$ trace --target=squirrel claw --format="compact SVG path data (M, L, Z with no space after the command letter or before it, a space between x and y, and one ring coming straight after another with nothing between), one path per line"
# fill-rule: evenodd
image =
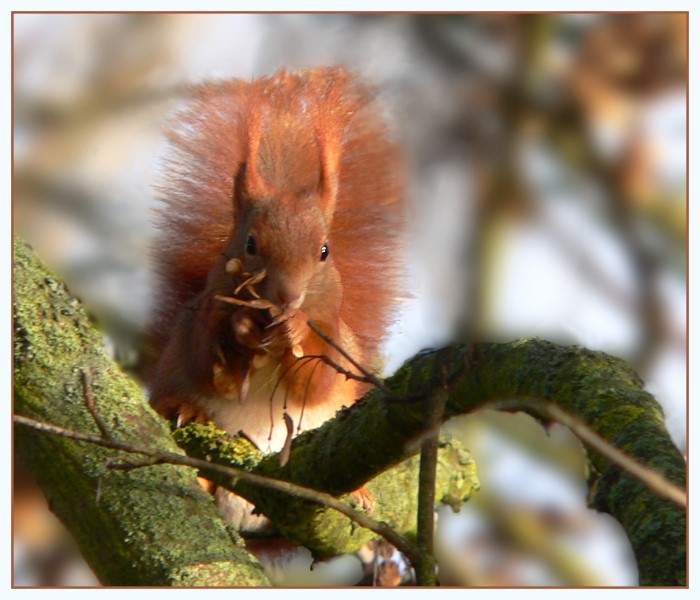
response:
M176 427L179 428L190 422L203 422L206 420L204 410L194 404L186 403L180 406L176 418Z
M275 317L274 317L270 323L266 325L266 329L270 329L279 325L285 322L289 317L289 313L280 313Z
M282 326L283 330L282 336L294 356L298 358L304 355L302 347L302 343L308 331L307 318L303 311L296 309L279 314L264 328L271 329L278 326ZM278 334L271 334L274 336L280 335Z

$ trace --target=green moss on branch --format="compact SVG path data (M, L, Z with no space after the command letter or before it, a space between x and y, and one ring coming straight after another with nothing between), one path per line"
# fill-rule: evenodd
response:
M662 411L634 371L620 359L578 347L562 347L542 340L534 339L502 344L475 344L449 347L420 355L405 365L386 384L394 396L390 399L377 390L370 391L365 398L316 430L305 433L294 441L289 462L282 468L276 455L264 456L252 471L337 495L347 493L413 455L424 432L424 401L446 377L450 388L444 419L474 411L492 401L522 397L550 401L580 420L633 459L661 473L672 482L685 488L685 461L665 430ZM686 585L686 510L655 494L637 479L589 447L589 456L597 478L591 490L591 506L611 514L621 523L631 541L637 559L641 585ZM239 490L275 520L280 509L264 497L255 500L257 492L242 485Z
M14 437L16 451L33 471L53 510L69 529L96 575L105 585L261 585L269 583L257 562L248 555L219 516L209 496L199 487L192 469L163 465L127 471L111 471L103 477L105 461L116 458L116 452L16 426ZM92 393L99 413L114 437L126 442L143 443L162 450L179 452L164 422L150 409L139 387L116 367L104 351L101 336L90 324L79 303L68 294L64 286L40 263L25 243L14 241L14 410L19 414L82 432L100 434L86 406L81 370L88 372ZM101 479L99 503L96 490Z
M685 484L685 462L665 431L661 409L645 390L636 374L621 360L577 347L561 347L539 339L503 344L475 344L449 347L417 356L386 382L391 398L374 389L362 401L319 428L295 439L288 463L281 467L277 455L263 456L249 450L236 458L252 471L340 496L375 478L372 487L380 510L395 511L399 530L409 529L408 479L402 481L400 471L384 472L414 455L424 434L425 400L446 381L450 385L445 418L471 412L491 401L522 397L550 401L587 424L601 436L639 462L653 468L683 488ZM104 582L135 583L157 580L170 583L191 582L198 565L208 564L208 572L223 564L242 564L226 555L233 545L223 525L187 470L162 466L123 473L110 473L105 482L102 505L95 507L94 491L108 452L24 431L15 437L20 451L27 455L57 513L69 526ZM82 431L97 431L85 407L79 368L89 368L100 413L118 437L173 447L162 422L146 405L139 390L113 366L79 306L21 243L15 246L15 399L17 412ZM686 580L686 511L661 498L607 458L588 449L597 478L591 494L593 507L609 512L621 522L635 550L642 585L684 585ZM352 533L335 537L335 532L347 527L317 508L302 504L289 524L283 519L290 500L240 483L235 489L250 499L293 539L312 547L320 556L343 551L355 544ZM451 495L458 500L474 484L472 466L464 466L461 490ZM252 571L240 577L246 581L265 581L243 554L242 561ZM218 446L210 431L209 454ZM386 476L386 498L379 482ZM203 517L194 526L193 510ZM203 530L213 541L201 542Z
M212 472L201 473L228 489L232 489L255 505L257 509L272 520L277 530L290 540L309 548L317 558L325 558L355 551L375 534L354 524L349 518L332 509L243 481L234 481ZM375 509L371 517L386 523L399 533L411 537L415 536L417 500L418 457L414 455L402 463L372 479L368 485L375 499ZM271 467L276 461L270 461L245 439L230 436L210 425L191 423L175 431L175 440L192 456L209 459L214 462L247 469L254 473L270 475ZM479 486L474 461L458 441L445 438L440 443L436 498L457 510ZM295 478L303 480L309 479L306 473L314 470L314 461L296 465ZM275 478L294 481L284 475L281 467L272 474ZM352 505L355 501L347 496L346 501ZM295 452L295 461L302 455Z

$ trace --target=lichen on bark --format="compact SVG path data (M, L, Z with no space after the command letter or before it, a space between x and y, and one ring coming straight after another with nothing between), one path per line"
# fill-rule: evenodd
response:
M14 435L15 449L35 475L51 507L68 528L99 580L106 585L269 585L260 565L242 548L218 514L209 496L201 488L192 469L168 465L105 473L105 462L120 454L96 446L16 427ZM102 337L91 325L79 303L69 295L66 289L36 258L27 245L15 239L14 252L14 412L82 432L99 434L96 424L86 407L81 370L86 370L98 412L114 437L174 452L178 451L163 420L150 409L138 385L120 371L103 349Z
M250 501L274 523L276 530L289 540L308 547L317 559L321 559L358 550L364 543L377 535L356 525L347 517L329 508L239 480L209 472L202 473L224 487L233 490ZM232 437L209 424L191 423L173 433L176 440L190 455L249 470L254 473L306 485L316 467L313 453L309 462L295 466L293 478L276 457L269 461L244 438ZM373 478L367 485L376 500L372 518L388 524L396 531L408 537L414 537L416 525L418 458L415 453L403 462ZM445 437L440 442L436 498L458 510L479 487L475 464L467 450L456 440ZM342 491L345 502L352 505L355 501L348 495L353 487ZM323 485L316 490L328 492L327 486ZM295 450L295 457L304 456Z

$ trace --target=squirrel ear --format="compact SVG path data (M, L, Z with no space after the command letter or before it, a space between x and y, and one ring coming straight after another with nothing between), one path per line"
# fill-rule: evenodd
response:
M243 170L245 177L246 189L252 198L258 198L266 196L269 192L268 186L260 174L260 145L265 126L264 119L266 112L264 107L257 109L254 108L248 118L248 157Z
M328 223L330 223L335 210L338 192L339 158L339 146L330 140L324 140L325 144L322 143L321 154L322 166L321 164L320 190L322 209Z
M246 162L242 162L233 177L232 200L232 206L234 218L241 212L244 194L247 196L246 187L246 172L247 166Z

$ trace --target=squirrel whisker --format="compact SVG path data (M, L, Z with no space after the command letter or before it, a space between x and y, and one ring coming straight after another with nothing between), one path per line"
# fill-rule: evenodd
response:
M324 364L322 360L318 360L313 367L307 381L303 397L301 409L299 419L297 425L297 432L301 432L301 426L305 411L308 395L308 394L315 370L322 364Z
M270 417L270 430L269 439L271 439L273 428L274 430L274 396L276 393L279 386L287 375L292 373L290 372L296 368L298 373L303 366L312 360L318 357L306 356L298 359L287 368L277 381L269 397ZM287 397L288 389L286 389L282 407L283 411L287 409Z

